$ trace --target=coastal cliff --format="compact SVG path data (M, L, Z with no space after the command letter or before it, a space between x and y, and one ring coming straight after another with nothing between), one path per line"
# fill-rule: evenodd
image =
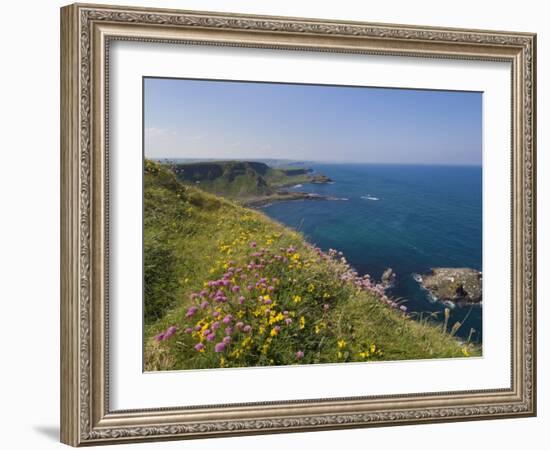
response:
M145 370L167 370L278 365L461 357L480 354L480 349L470 343L461 342L443 331L439 325L414 320L394 301L384 293L384 287L366 275L361 276L350 267L343 255L335 251L324 252L308 243L301 234L283 226L261 213L179 181L171 169L146 160L144 179L144 248ZM216 340L211 342L195 330L217 332ZM214 330L215 317L221 315L225 321L223 327ZM391 282L392 277L389 271L384 280Z
M185 184L191 184L205 191L240 202L249 206L259 206L276 201L300 200L307 199L317 200L324 199L324 197L294 190L288 191L288 187L309 183L320 184L333 182L330 178L322 174L316 173L311 169L306 167L272 167L262 162L244 161L216 161L210 162L179 163L170 165L178 180Z

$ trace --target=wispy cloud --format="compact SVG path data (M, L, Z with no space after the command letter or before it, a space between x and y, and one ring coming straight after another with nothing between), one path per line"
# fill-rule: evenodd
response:
M145 137L159 137L164 136L173 135L176 133L172 130L170 130L166 128L154 127L147 127L149 128L145 128Z

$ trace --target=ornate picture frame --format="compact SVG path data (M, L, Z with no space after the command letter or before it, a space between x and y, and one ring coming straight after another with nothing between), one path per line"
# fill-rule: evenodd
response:
M278 17L264 17L235 14L75 4L61 8L61 438L62 442L75 446L158 440L306 431L361 427L534 416L536 412L536 157L536 36L530 33L440 28ZM199 44L218 46L453 59L468 61L503 61L511 64L512 206L511 329L510 388L363 397L299 400L190 407L112 411L109 400L109 267L109 213L109 114L108 105L110 44L120 40L164 43Z

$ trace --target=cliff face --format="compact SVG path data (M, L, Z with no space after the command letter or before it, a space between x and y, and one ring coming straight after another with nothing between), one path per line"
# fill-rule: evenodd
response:
M229 162L206 162L186 164L177 164L173 169L179 181L190 184L194 184L207 191L221 195L230 197L234 197L256 195L268 195L273 193L273 189L269 185L265 177L269 170L269 166L263 163L253 162L227 161Z
M240 174L249 173L253 173L259 175L264 175L269 171L269 166L265 163L255 162L226 161L228 162L203 162L184 164L178 164L174 166L174 171L179 179L185 181L208 180L213 180L219 177L224 176L233 177Z
M237 161L221 161L219 162L205 162L177 164L171 167L179 180L186 184L192 184L204 190L224 197L247 200L252 199L263 199L270 197L283 195L285 198L300 197L296 192L290 193L281 191L282 188L302 183L322 183L332 181L327 177L321 174L312 174L312 170L308 168L275 168L261 162Z

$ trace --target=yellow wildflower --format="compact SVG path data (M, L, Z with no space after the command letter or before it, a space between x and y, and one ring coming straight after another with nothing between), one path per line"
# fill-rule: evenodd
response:
M341 339L342 340L338 340L337 344L340 349L344 348L346 345L346 344L345 340Z
M232 352L231 352L230 356L237 359L241 357L243 353L241 349L236 349Z
M296 295L293 297L293 301L296 303L300 303L302 300L301 296L300 295Z
M279 312L270 319L270 323L276 323L281 321L284 320L284 315L280 312Z
M299 328L302 329L305 327L305 320L304 316L302 316L300 317Z

